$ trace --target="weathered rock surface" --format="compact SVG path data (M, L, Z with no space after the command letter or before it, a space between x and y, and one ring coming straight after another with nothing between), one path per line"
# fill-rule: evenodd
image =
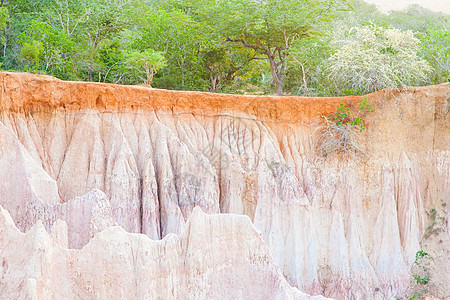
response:
M304 297L280 279L272 261L278 266L289 283L304 292L342 299L388 299L405 297L411 284L411 267L429 221L430 210L438 206L447 216L450 203L450 114L447 100L450 95L450 84L396 91L381 91L366 96L374 111L368 115L359 146L364 155L360 157L323 156L315 150L315 140L322 115L335 111L341 101L353 105L363 97L331 98L251 97L156 90L147 88L60 81L50 77L21 74L1 73L2 89L0 104L0 203L10 214L16 226L24 233L39 219L56 242L43 233L42 225L36 225L24 235L17 233L11 225L1 225L0 245L6 245L4 235L14 235L38 239L50 251L59 255L42 259L24 259L37 251L32 246L22 258L1 250L0 258L7 261L18 277L2 287L5 291L20 285L19 276L31 293L43 296L86 298L121 297L121 293L135 297L221 297L238 298L248 295L265 298ZM208 214L229 213L249 216L270 251L266 251L250 223L235 216L205 216L192 212L197 205ZM252 262L236 250L239 246L256 255L267 252L267 262L252 268ZM139 264L117 264L130 258L119 254L123 251L127 253L149 253L149 259L139 257ZM176 251L186 251L196 258L183 267L177 266ZM56 291L58 286L87 285L87 291L70 292ZM68 272L71 256L84 257L76 267L83 275ZM449 287L433 289L434 296L450 297ZM26 273L43 264L47 267L46 275ZM130 233L144 233L156 242L142 236L129 234L115 227L105 229L116 224ZM234 260L224 270L214 263ZM206 218L215 225L198 225L193 232L192 224L204 224ZM251 277L254 287L241 284ZM449 249L449 239L442 239L445 247ZM443 225L441 234L448 235L448 229ZM105 284L118 286L104 291ZM100 284L102 274L111 274ZM147 290L151 283L158 292ZM67 243L69 247L83 250L65 250ZM118 277L129 283L117 283ZM444 255L443 266L449 269ZM38 285L47 280L49 286ZM93 267L100 260L101 268ZM170 253L174 259L163 258ZM204 256L204 268L199 255Z
M311 297L290 286L284 278L280 270L272 261L268 250L260 236L253 227L249 218L244 216L206 215L198 208L193 211L180 236L170 234L160 241L151 240L147 236L127 233L120 227L111 227L98 234L81 250L70 250L56 243L50 236L40 221L24 234L17 229L7 211L0 207L0 246L1 252L0 263L0 293L3 299L207 299L216 298L245 299L326 299L320 296Z

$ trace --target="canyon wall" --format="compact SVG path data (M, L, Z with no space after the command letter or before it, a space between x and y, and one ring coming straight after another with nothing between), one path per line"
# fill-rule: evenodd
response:
M450 297L448 283L450 248L448 207L450 203L450 84L394 90L384 90L361 97L325 98L239 96L151 89L144 86L119 86L94 83L66 82L42 75L0 73L1 86L0 117L0 250L0 293L10 298L159 298L281 298L309 299L308 294L343 299L385 299L404 298L414 292L411 271L418 249L429 248L434 260L428 293L441 298ZM374 110L365 116L365 130L357 133L357 154L323 153L317 146L317 137L325 131L324 118L336 110L341 102L356 109L364 97Z

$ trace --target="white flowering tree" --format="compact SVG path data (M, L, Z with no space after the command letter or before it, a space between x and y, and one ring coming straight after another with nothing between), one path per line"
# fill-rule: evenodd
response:
M372 92L380 89L419 84L427 80L427 76L432 70L428 63L418 56L420 41L414 37L412 31L404 31L397 29L388 29L379 27L375 25L368 25L359 27L354 27L348 30L338 31L335 36L334 43L337 49L333 55L325 62L326 71L331 80L342 89L348 89L363 93Z

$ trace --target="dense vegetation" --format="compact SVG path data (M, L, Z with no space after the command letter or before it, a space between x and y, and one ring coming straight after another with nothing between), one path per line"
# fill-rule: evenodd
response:
M48 74L67 80L83 80L124 84L148 84L158 88L194 90L235 93L311 95L338 95L367 93L381 88L408 85L436 84L449 81L450 73L450 15L432 12L414 5L405 10L381 14L376 8L361 1L345 0L270 0L260 1L238 0L3 0L0 9L0 39L2 47L0 61L2 70L26 71Z

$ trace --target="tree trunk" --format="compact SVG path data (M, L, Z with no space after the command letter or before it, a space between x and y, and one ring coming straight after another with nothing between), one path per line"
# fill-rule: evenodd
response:
M212 78L211 81L212 86L211 88L211 92L214 93L215 93L216 87L216 78Z
M215 93L216 89L216 78L213 74L213 68L210 66L208 66L208 68L210 72L211 91L213 93Z
M3 54L4 58L6 55L7 45L8 39L7 41L6 27L5 27L4 32L5 39L4 41L3 50Z
M269 61L271 70L271 74L276 87L276 94L279 95L284 95L283 92L283 86L280 74L279 74L277 69L278 69L275 61L275 57L269 52L267 54Z
M89 81L93 82L93 64L94 54L95 50L93 51L92 52L90 58L89 76Z
M151 86L152 82L154 73L154 70L149 68L146 64L145 68L146 76L147 76L147 80L146 84L150 87L153 87Z
M100 39L94 42L92 52L90 58L90 64L89 77L89 81L93 82L93 68L94 56L97 48L102 39ZM98 39L98 35L97 33L97 37Z

